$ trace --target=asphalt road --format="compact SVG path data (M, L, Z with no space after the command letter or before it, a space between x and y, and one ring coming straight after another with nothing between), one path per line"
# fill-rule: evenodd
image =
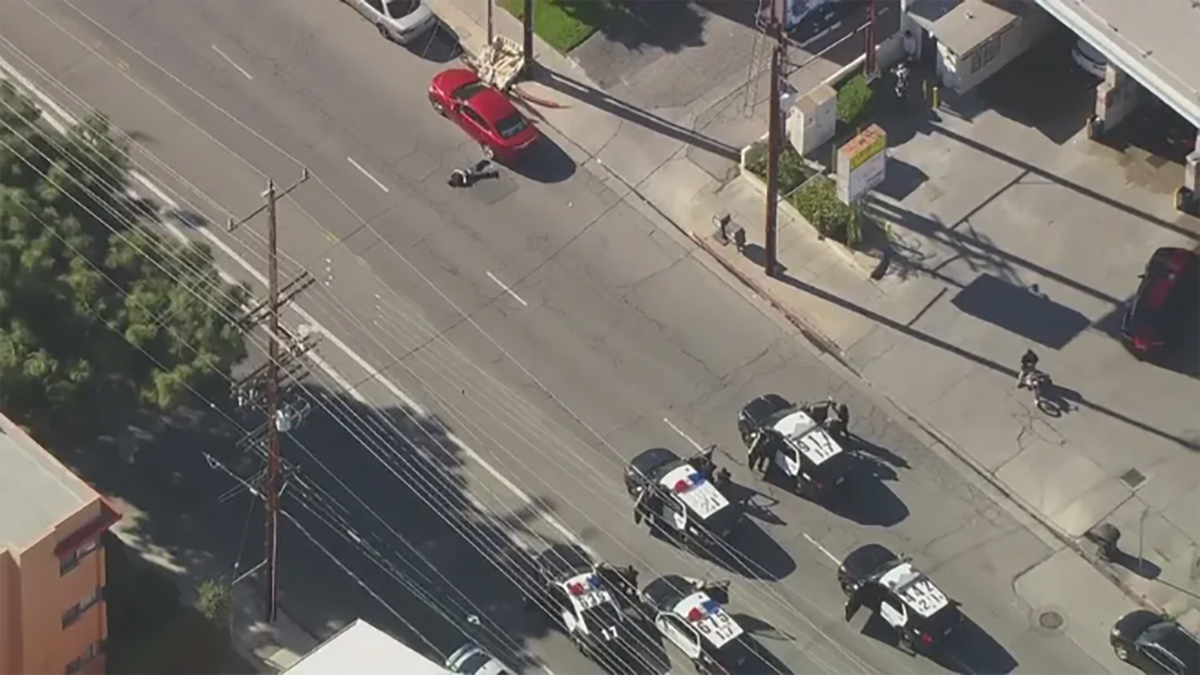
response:
M1012 580L1051 550L875 405L869 395L824 365L788 330L700 263L693 248L622 199L555 134L525 176L508 172L463 194L444 186L448 169L474 159L476 151L455 128L429 111L423 89L440 66L384 42L348 8L334 2L10 2L0 7L0 54L67 107L101 109L147 151L138 163L189 209L218 222L258 207L265 174L287 186L305 164L319 178L298 189L280 211L280 235L289 275L303 265L317 280L298 303L419 403L436 413L458 437L606 558L652 571L734 578L733 612L755 619L760 640L793 672L1097 672L1100 667L1064 636L1033 629L1029 607L1013 595ZM478 521L516 531L518 539L535 544L563 537L447 438L374 424L366 412L332 400L319 411L350 437L311 443L318 454L376 469L349 488L383 518L354 507L355 527L403 530L428 519L405 508L400 495L418 481L419 455L406 451L397 431L429 440L429 453L450 460L457 485L424 482L429 500L467 491L496 515L463 514L457 527L479 541ZM680 552L633 526L619 477L623 459L655 444L689 452L690 439L720 445L736 481L750 491L755 525L740 537L741 562L731 571ZM833 513L748 476L733 421L740 404L768 390L801 400L831 395L848 402L866 446L852 505ZM870 540L912 555L979 625L941 665L901 654L860 617L846 624L831 560ZM530 653L559 673L590 669L561 639L523 631L507 609L496 609L497 624L521 634ZM418 535L461 575L505 595L470 563L499 549L463 545L449 534ZM396 407L397 396L326 339L319 353L378 407ZM261 268L261 221L223 238ZM480 589L469 594L489 612L493 600Z

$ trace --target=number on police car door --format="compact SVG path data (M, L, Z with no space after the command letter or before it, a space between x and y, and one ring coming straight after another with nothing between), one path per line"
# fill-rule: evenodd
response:
M712 642L716 644L723 644L732 638L735 634L736 626L731 617L723 612L711 614L707 619L694 623L699 632L705 635Z

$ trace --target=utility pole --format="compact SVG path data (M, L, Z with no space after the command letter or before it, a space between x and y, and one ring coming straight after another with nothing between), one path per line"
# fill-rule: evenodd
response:
M300 180L281 193L270 178L265 194L266 204L239 221L230 219L227 230L232 231L264 211L268 217L268 294L265 302L269 335L266 377L266 394L267 474L264 488L266 504L265 541L266 597L266 621L271 624L276 620L278 609L278 535L280 482L282 465L280 435L280 346L284 340L279 324L280 297L279 292L277 202L309 179L309 171L304 169Z
M495 0L486 0L487 4L486 18L487 38L487 43L490 48L494 44L494 30L493 21Z
M531 76L534 63L534 0L524 0L523 23L523 50L522 54L523 58L522 65L525 77Z
M876 31L877 21L876 0L868 0L868 21L865 32L865 50L864 71L869 79L873 79L877 75L876 52Z
M768 276L775 277L777 273L777 241L779 157L783 140L781 101L781 90L782 68L786 49L783 37L783 12L781 6L784 0L771 0L771 4L767 29L769 39L773 40L770 65L770 90L767 171L767 203L765 229L764 258L764 269Z

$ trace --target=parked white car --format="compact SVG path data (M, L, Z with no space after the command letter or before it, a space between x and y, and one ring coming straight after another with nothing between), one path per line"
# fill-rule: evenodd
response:
M373 24L384 38L402 44L409 43L437 25L437 17L423 0L341 0L353 7L367 20Z
M1098 79L1104 79L1108 64L1108 59L1094 47L1084 39L1080 38L1072 50L1072 56L1077 65L1086 72Z
M513 675L514 671L489 654L477 645L469 643L459 649L446 660L446 668L453 673L463 675Z

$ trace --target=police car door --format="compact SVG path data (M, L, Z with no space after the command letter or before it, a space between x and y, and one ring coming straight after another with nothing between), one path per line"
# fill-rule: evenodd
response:
M907 612L905 607L892 598L888 597L883 599L880 604L879 609L881 617L891 626L899 631L904 631L908 620Z
M579 620L576 615L575 609L573 604L565 590L557 586L553 586L550 591L550 595L552 599L552 611L558 611L558 617L567 633L572 634L579 628Z
M662 515L664 520L670 522L680 533L687 533L688 518L688 514L687 510L677 497L672 494L667 494L662 500Z
M778 441L772 444L774 451L774 460L779 469L789 478L795 478L799 476L801 471L801 459L794 445L779 437Z
M655 623L660 632L683 652L688 658L695 660L700 658L701 652L700 637L696 631L681 618L673 614L661 613L657 617Z

